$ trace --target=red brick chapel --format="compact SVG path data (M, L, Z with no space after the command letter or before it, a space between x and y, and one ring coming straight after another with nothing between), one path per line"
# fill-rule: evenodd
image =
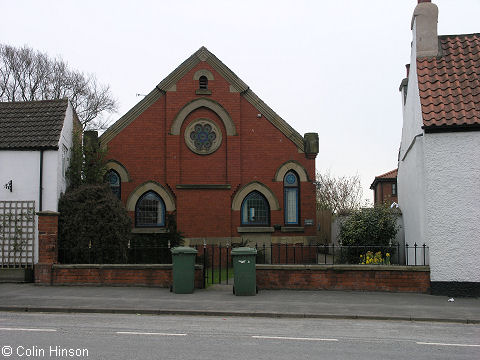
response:
M310 243L316 240L315 171L315 159L318 152L318 133L308 133L302 136L289 125L256 95L251 89L211 52L202 47L180 65L136 105L111 126L100 138L101 145L107 149L107 164L110 186L125 205L134 222L133 233L164 233L166 214L174 214L178 229L185 237L186 245L203 243L224 244L243 241L269 243Z

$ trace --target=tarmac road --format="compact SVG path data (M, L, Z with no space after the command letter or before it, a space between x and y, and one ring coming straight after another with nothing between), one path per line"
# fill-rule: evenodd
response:
M238 317L134 315L118 314L81 314L0 312L0 360L9 359L172 359L361 359L480 359L480 325L470 324L429 322L338 319L289 319Z

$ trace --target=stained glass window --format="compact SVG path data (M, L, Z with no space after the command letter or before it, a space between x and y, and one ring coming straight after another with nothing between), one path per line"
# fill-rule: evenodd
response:
M109 170L106 175L106 179L112 191L117 197L119 199L121 199L121 183L119 174L114 170Z
M268 202L262 194L257 191L253 191L246 196L242 204L241 211L241 221L243 225L269 225L269 213L270 211Z
M165 206L163 201L160 196L156 193L152 191L148 191L140 197L136 204L135 213L135 223L137 227L160 227L165 226Z
M284 198L285 220L285 225L295 225L299 224L299 194L298 177L296 173L292 171L288 171L284 178Z
M205 124L197 123L194 127L190 134L190 138L193 142L195 147L198 151L207 150L207 151L211 149L212 145L216 138L216 134L213 130L211 125L208 123Z

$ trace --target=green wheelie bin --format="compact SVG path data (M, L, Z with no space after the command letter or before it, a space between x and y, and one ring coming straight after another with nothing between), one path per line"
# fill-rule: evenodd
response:
M176 247L171 249L173 266L173 285L171 289L174 293L181 294L186 294L193 293L194 289L195 271L195 261L197 250L189 247Z
M238 248L234 248L231 252L234 270L234 284L233 291L236 296L253 296L257 294L256 279L256 261L257 249L246 247L240 247Z

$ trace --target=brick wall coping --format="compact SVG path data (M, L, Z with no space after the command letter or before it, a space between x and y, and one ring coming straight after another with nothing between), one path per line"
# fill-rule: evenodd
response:
M118 269L133 270L156 269L172 269L172 264L53 264L51 269ZM201 265L195 265L195 269L201 269L204 267Z
M37 215L42 216L58 216L61 214L58 212L52 211L46 210L48 211L40 211L36 212Z
M283 265L261 264L256 264L256 269L259 270L322 270L345 271L397 271L420 272L430 272L430 266L409 266L387 265L317 265L319 264L311 265L302 265L298 264L292 265Z

